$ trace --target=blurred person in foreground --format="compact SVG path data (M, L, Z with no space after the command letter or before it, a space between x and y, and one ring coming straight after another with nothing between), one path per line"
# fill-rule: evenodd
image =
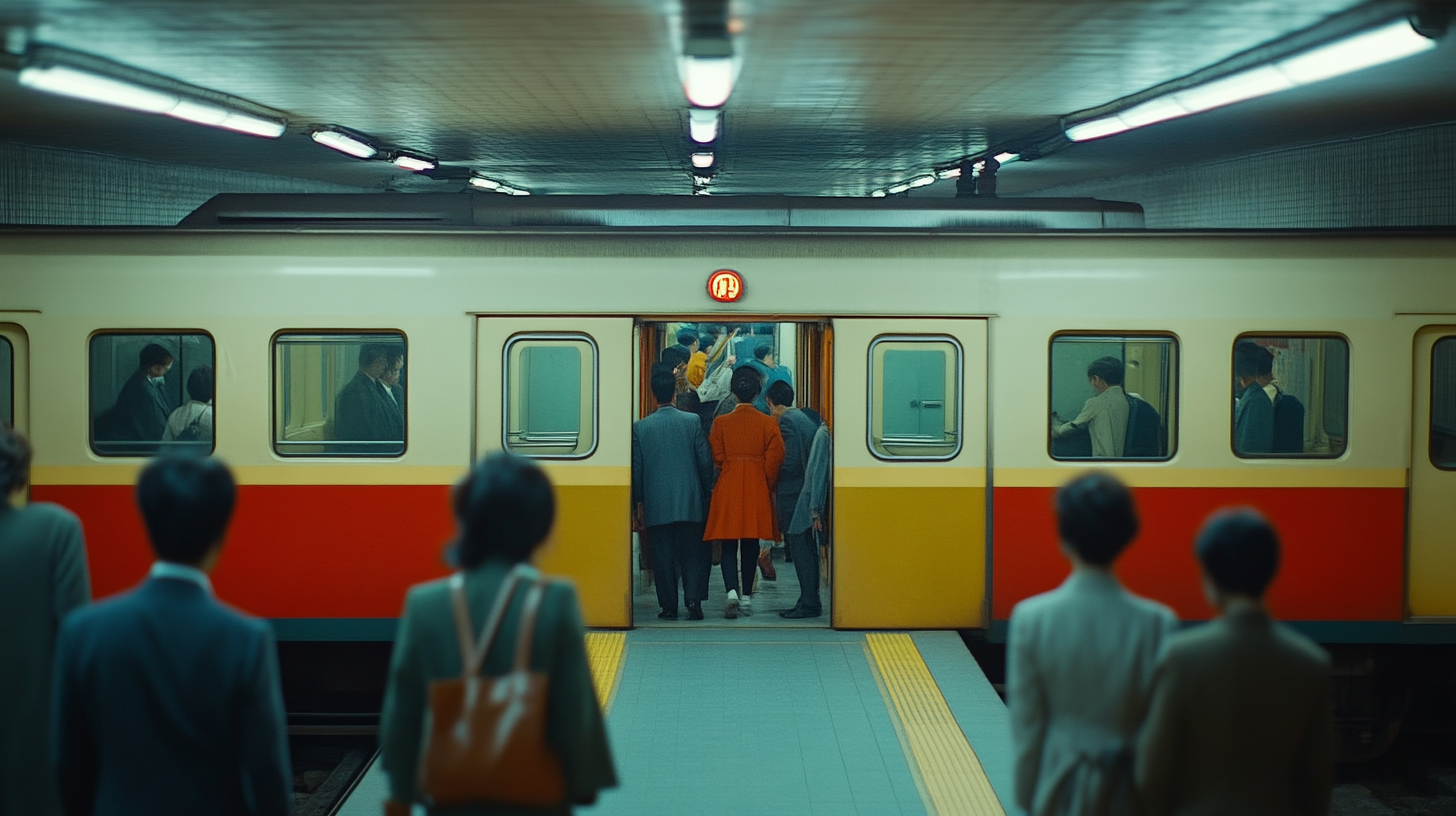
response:
M22 492L27 484L32 453L28 441L15 430L0 429L0 643L4 644L5 659L0 660L0 813L48 816L62 812L49 767L52 672L55 648L61 621L69 612L89 602L90 590L81 524L72 513L54 504L33 503L15 508L9 500Z
M287 815L293 804L291 773L274 638L269 623L239 613L215 599L208 575L218 565L235 500L234 479L217 459L179 456L154 459L138 476L136 499L157 559L139 587L71 614L63 623L58 648L53 706L54 765L65 814Z
M554 491L547 474L531 461L499 451L483 458L453 490L452 503L460 534L450 554L461 569L473 633L479 633L508 578L515 574L534 582L542 576L528 562L549 540L555 517ZM595 803L599 791L617 784L602 714L592 683L584 642L585 631L574 585L562 580L549 580L541 600L530 647L530 669L548 674L547 741L559 759L565 782L566 800L548 809L522 809L484 804L429 812L456 814L570 814L574 806ZM390 799L386 803L385 814L405 816L422 796L418 786L431 680L458 678L462 672L461 645L457 636L449 579L440 579L411 587L398 625L381 722L381 763L389 778ZM516 587L481 671L484 676L502 676L510 670L527 593Z
M1056 589L1020 602L1012 612L1008 638L1007 699L1011 719L1016 803L1032 816L1068 816L1136 813L1137 800L1133 782L1133 748L1147 712L1157 655L1177 624L1174 614L1161 604L1131 594L1120 585L1112 569L1116 559L1138 533L1139 522L1130 491L1111 475L1094 472L1072 480L1057 491L1055 503L1062 554L1071 562L1072 574Z
M1204 526L1195 543L1205 594L1220 616L1213 621L1171 637L1158 664L1149 716L1138 746L1136 779L1151 816L1224 816L1320 816L1328 812L1335 760L1335 736L1332 723L1329 656L1312 641L1272 620L1262 600L1279 567L1279 544L1275 529L1254 510L1243 508L1216 512Z

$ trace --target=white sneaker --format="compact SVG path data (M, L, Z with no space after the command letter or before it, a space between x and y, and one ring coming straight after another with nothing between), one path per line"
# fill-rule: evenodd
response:
M728 590L725 603L725 619L736 619L738 616L740 605L739 597L736 590Z
M744 616L752 616L752 610L751 595L743 595L740 600L738 606Z

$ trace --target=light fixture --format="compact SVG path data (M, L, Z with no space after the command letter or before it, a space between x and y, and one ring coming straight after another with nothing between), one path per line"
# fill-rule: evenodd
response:
M165 115L190 122L276 139L285 132L286 126L280 121L256 115L191 96L147 86L75 67L49 63L39 63L26 66L19 71L18 80L20 84L37 90L138 111Z
M1436 41L1417 31L1409 20L1403 18L1392 22L1338 39L1262 66L1254 67L1152 98L1114 114L1071 124L1064 128L1067 138L1075 142L1086 141L1259 97L1404 58L1436 47Z
M898 194L903 193L910 189L910 184L907 182L903 182L889 187L884 191L888 194Z
M870 197L879 198L886 197L887 193L884 189L879 189L870 193Z
M695 143L706 144L716 141L719 131L721 111L717 109L689 108L689 131L690 137Z
M935 177L942 180L956 178L960 177L962 173L960 165L958 165L950 168L945 168L935 171Z
M706 186L711 183L711 176L695 175L693 177L693 183L697 186Z
M707 188L703 187L696 187L693 191L693 195L704 196L710 196L711 194Z
M1000 164L1004 165L1010 162L1017 161L1020 157L1020 153L1001 152L992 157Z
M936 181L936 176L932 174L927 174L913 178L905 183L910 188L917 188L929 185Z
M422 154L413 153L408 151L397 151L394 156L393 163L400 168L416 172L420 172L434 170L438 166L435 160Z
M703 108L717 108L724 104L731 93L734 77L733 57L726 56L716 57L684 56L682 60L682 75L685 95L692 105Z
M378 149L362 139L335 129L314 130L310 135L313 140L322 145L359 158L368 159L378 154Z
M705 169L713 165L715 158L713 152L696 152L691 155L691 162L694 168Z
M500 182L477 175L473 175L468 179L468 183L472 186L482 189L489 190L497 190L502 186Z
M528 196L532 194L528 191L523 189L513 188L509 193L513 196Z

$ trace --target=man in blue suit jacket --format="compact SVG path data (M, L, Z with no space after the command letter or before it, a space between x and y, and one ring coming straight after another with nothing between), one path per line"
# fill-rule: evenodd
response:
M274 641L268 624L230 609L214 598L207 574L216 566L234 504L235 486L227 467L210 458L160 458L145 467L137 483L137 498L157 559L147 580L135 589L74 613L63 622L58 642L53 700L53 764L64 811L68 816L122 814L207 816L211 814L287 814L292 806L291 775Z
M662 619L678 618L677 567L681 568L683 591L689 619L702 621L701 601L706 598L711 564L711 545L703 540L708 505L715 476L713 460L698 416L673 408L676 380L671 362L654 364L649 381L659 409L632 425L632 501L647 543L652 549L655 580Z

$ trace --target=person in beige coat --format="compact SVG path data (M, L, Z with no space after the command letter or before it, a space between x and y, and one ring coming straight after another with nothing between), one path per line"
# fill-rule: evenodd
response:
M1261 600L1278 567L1279 547L1276 532L1264 518L1250 509L1217 512L1202 529L1195 546L1208 599L1222 614L1212 622L1171 638L1157 668L1150 714L1138 746L1136 777L1150 816L1206 816L1322 816L1328 812L1334 767L1335 739L1332 725L1329 657L1315 643L1272 620Z
M1132 749L1146 713L1157 654L1178 623L1173 613L1161 604L1132 595L1121 586L1112 570L1115 560L1138 533L1139 524L1131 494L1118 480L1104 473L1094 473L1073 480L1059 490L1055 500L1062 551L1072 564L1072 573L1058 589L1024 600L1012 611L1008 641L1007 699L1011 721L1016 803L1031 816L1095 816L1136 813L1132 774Z

